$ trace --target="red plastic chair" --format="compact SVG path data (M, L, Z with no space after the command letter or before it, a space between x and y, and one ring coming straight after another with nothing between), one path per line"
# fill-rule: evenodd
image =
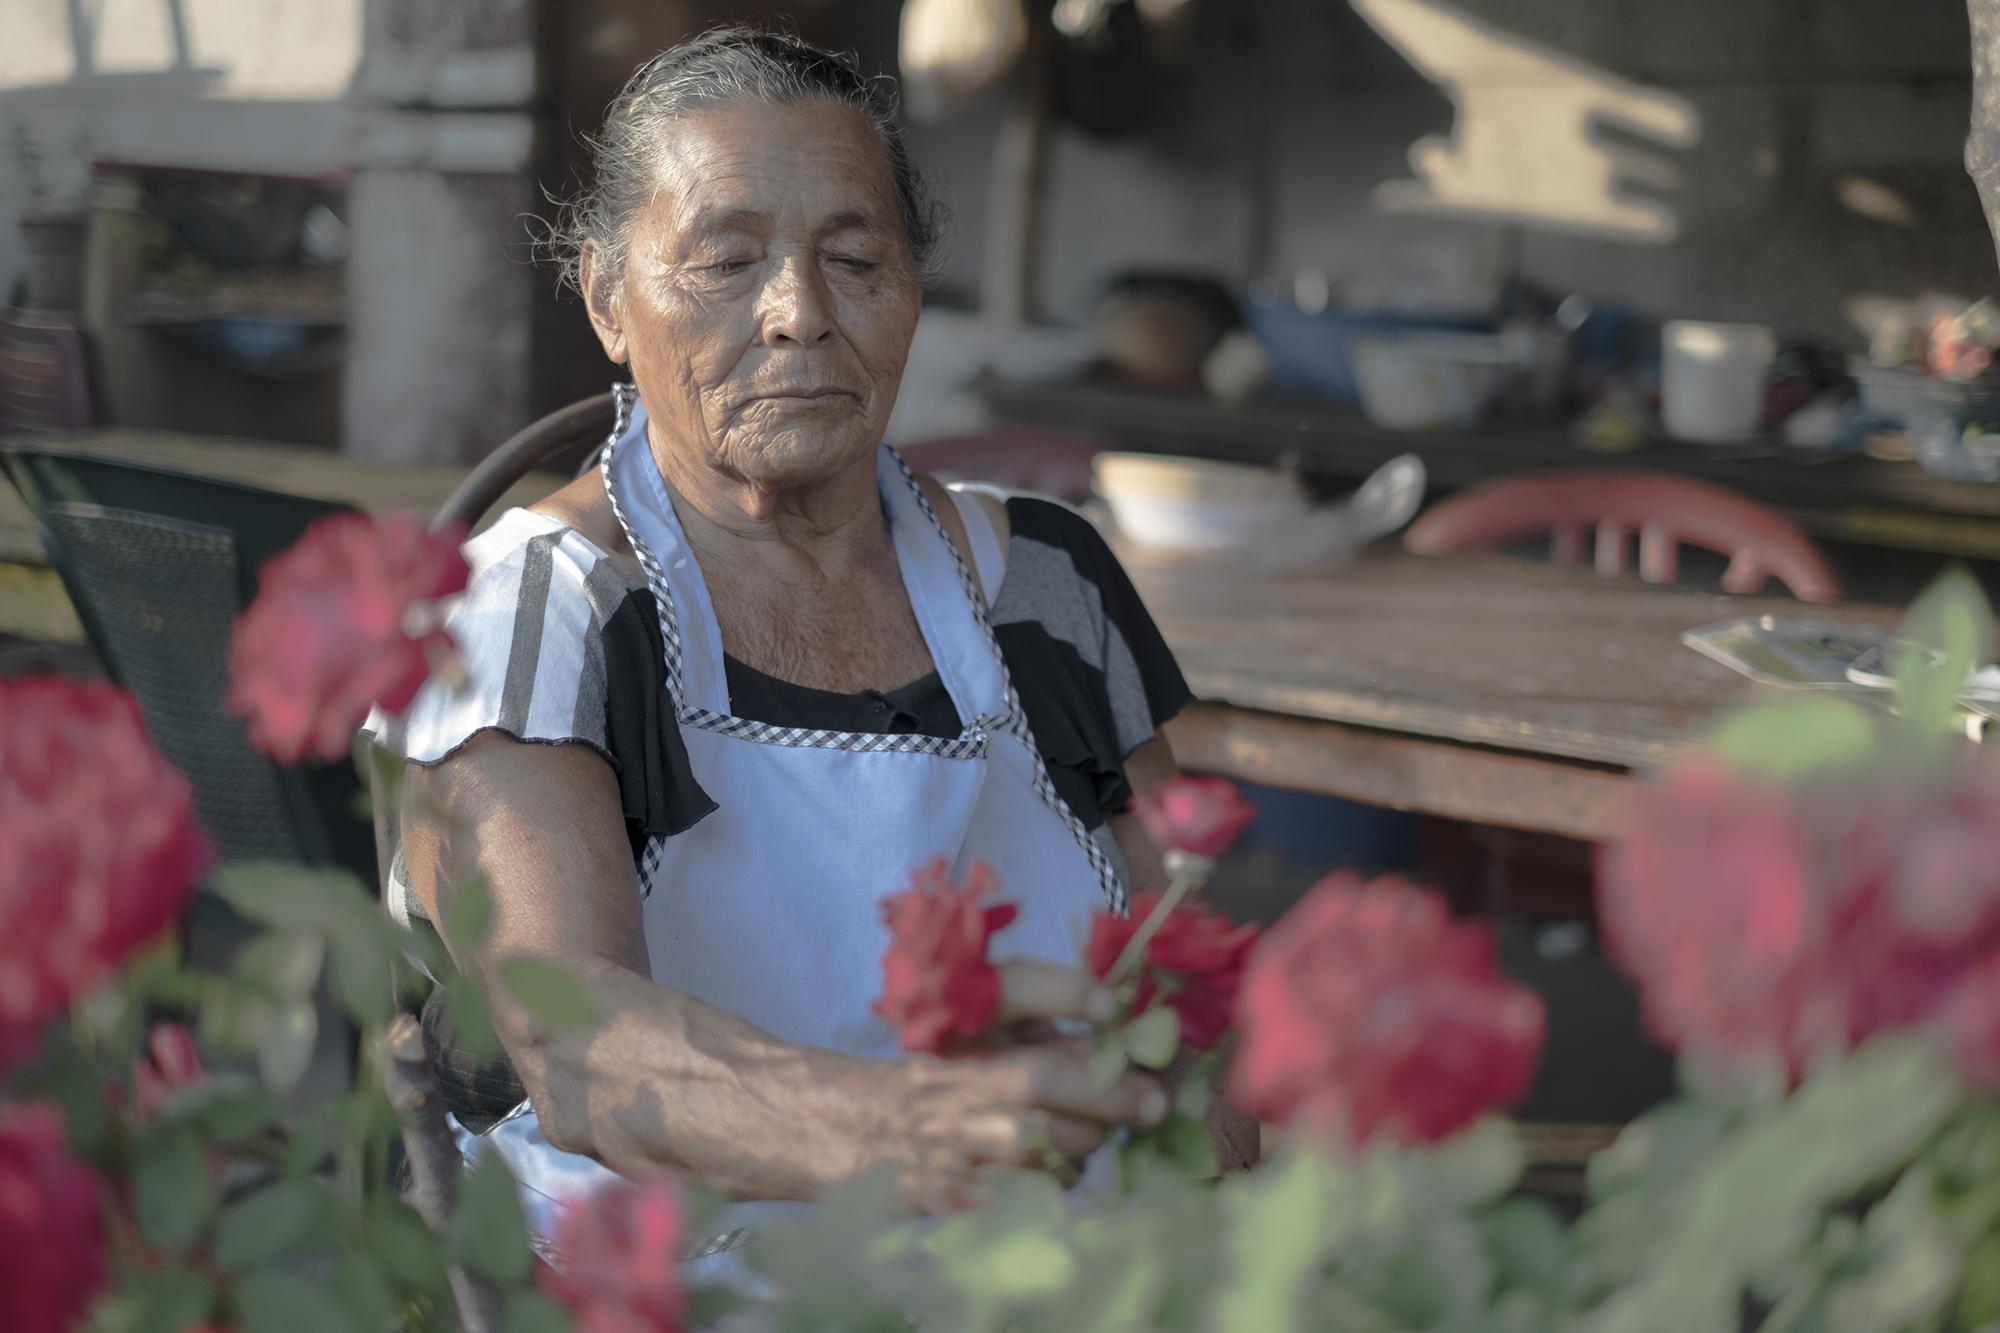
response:
M1718 486L1673 475L1628 470L1580 470L1531 474L1480 484L1433 507L1407 529L1404 546L1415 554L1434 555L1487 550L1545 531L1550 534L1552 559L1568 567L1582 564L1586 534L1595 530L1595 564L1600 575L1619 576L1627 571L1629 539L1637 533L1640 577L1650 583L1669 583L1678 575L1678 546L1686 544L1725 554L1730 562L1721 580L1724 591L1741 595L1758 593L1768 577L1775 577L1803 602L1832 602L1843 597L1840 582L1818 547L1794 524L1766 506Z
M912 469L937 475L941 480L991 483L1004 489L1035 491L1073 502L1087 498L1092 492L1092 459L1111 446L1098 439L1054 431L1005 427L988 432L910 442L899 447L900 454Z

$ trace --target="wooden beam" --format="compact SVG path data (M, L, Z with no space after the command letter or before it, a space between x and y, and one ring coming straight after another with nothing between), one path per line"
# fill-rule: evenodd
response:
M1164 729L1179 763L1185 769L1486 825L1557 834L1587 841L1603 841L1621 830L1631 797L1633 780L1626 770L1480 748L1203 702L1192 705Z

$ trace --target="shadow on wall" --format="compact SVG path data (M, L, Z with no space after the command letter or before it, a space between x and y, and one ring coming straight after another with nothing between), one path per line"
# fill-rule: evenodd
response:
M1701 116L1685 98L1631 82L1503 30L1437 0L1351 0L1356 11L1422 74L1443 89L1454 105L1457 119L1449 136L1426 136L1411 147L1408 159L1417 179L1384 182L1374 194L1384 211L1515 220L1612 239L1664 243L1679 235L1679 217L1665 197L1680 186L1680 173L1671 160L1652 150L1621 143L1613 134L1687 150L1701 142Z

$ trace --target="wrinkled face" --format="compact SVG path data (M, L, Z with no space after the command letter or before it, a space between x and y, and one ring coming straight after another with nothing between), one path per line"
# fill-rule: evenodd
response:
M907 243L888 159L863 118L831 103L787 106L744 104L699 112L673 121L661 150L656 195L631 221L626 269L591 299L591 317L611 359L628 362L654 422L653 445L772 491L819 481L870 457L890 415L919 313L921 282Z

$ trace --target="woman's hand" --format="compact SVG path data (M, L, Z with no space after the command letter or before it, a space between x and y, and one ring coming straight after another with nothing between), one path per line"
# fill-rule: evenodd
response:
M1170 1110L1170 1099L1157 1077L1131 1070L1105 1088L1092 1071L1089 1039L1059 1037L1049 1025L1061 1020L1106 1021L1116 1012L1113 1000L1087 972L1051 964L1022 962L1001 965L1002 1001L991 1030L997 1037L942 1057L914 1057L901 1062L883 1088L888 1100L881 1139L863 1167L887 1161L898 1165L905 1203L931 1213L975 1206L985 1198L989 1174L996 1169L1079 1165L1118 1126L1157 1124Z

